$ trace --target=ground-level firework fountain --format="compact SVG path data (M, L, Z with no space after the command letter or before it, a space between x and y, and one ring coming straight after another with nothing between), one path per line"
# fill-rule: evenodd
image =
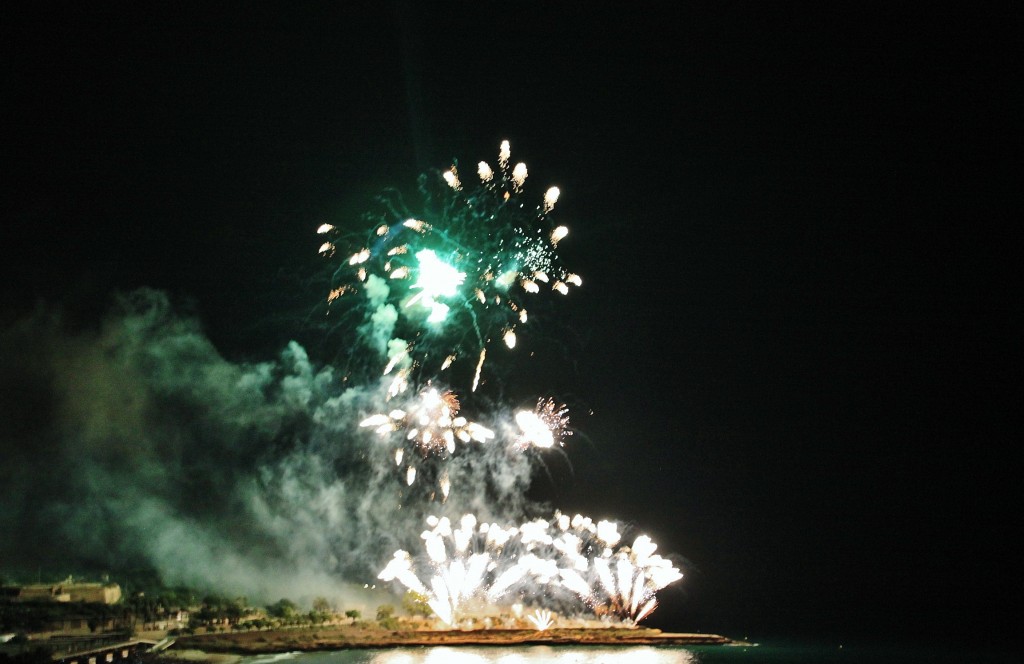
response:
M422 534L427 558L415 562L407 551L399 550L378 577L386 581L396 580L410 590L428 598L427 603L440 619L451 626L486 607L506 607L517 612L524 603L537 607L530 619L540 628L550 625L551 613L547 606L557 606L563 614L576 615L589 611L596 615L636 624L656 608L655 592L683 576L669 561L654 553L656 546L645 536L638 536L631 546L621 546L617 524L605 521L596 523L580 515L571 518L557 513L551 521L537 519L507 529L492 523L478 523L473 515L464 515L455 529L447 518L430 517L428 524L433 527ZM416 572L431 576L426 584Z
M556 513L549 518L527 518L525 498L509 503L480 493L481 482L501 483L501 470L481 479L472 463L474 455L488 454L520 467L534 463L546 449L563 445L568 433L568 410L551 398L539 398L535 409L468 419L464 413L498 347L511 352L532 323L527 307L546 290L563 297L583 280L563 266L556 249L570 232L550 219L560 190L551 186L539 202L528 206L523 191L528 172L524 163L511 166L509 142L501 144L497 171L484 161L477 165L478 186L465 186L456 166L420 181L425 207L413 214L396 198L385 199L382 213L369 216L369 230L353 236L328 223L317 229L324 238L319 251L333 265L327 313L340 326L356 330L358 339L347 364L350 377L378 387L365 405L359 428L375 438L376 466L390 468L403 495L402 507L421 510L427 528L420 536L422 549L397 549L378 577L417 594L441 621L451 626L498 609L523 613L537 629L546 629L560 616L589 615L607 622L636 624L656 609L656 592L683 577L677 566L654 552L657 546L642 534L624 543L617 523ZM461 366L468 385L461 395L452 385ZM461 479L473 478L471 496L459 495ZM431 484L417 494L415 486Z

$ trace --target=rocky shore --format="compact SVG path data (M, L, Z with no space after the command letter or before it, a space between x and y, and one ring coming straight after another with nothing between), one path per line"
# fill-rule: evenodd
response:
M433 646L580 645L733 645L738 643L721 635L689 633L667 633L657 629L637 628L554 628L542 631L505 629L469 630L387 630L371 627L331 627L213 634L181 637L163 654L162 658L194 661L202 658L201 653L209 654L207 661L225 661L215 655L250 655L302 651L317 651L346 649Z

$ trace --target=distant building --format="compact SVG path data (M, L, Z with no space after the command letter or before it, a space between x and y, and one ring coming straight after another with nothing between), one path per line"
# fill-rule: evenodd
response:
M182 610L174 610L166 614L161 616L154 620L147 621L143 623L143 630L162 630L180 629L186 627L189 623L190 615L188 611Z
M69 578L65 581L57 584L32 584L20 587L14 601L86 602L91 603L114 604L121 600L122 594L119 584L113 583L85 582L75 582Z
M61 602L71 602L70 594L62 592L59 585L41 584L33 584L18 588L18 593L14 596L15 601L32 602L44 601Z

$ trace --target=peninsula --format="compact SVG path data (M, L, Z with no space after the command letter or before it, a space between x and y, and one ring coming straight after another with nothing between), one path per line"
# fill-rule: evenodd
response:
M315 651L368 648L439 646L581 645L738 645L742 644L720 635L693 633L669 633L647 628L552 628L545 630L519 629L429 630L389 630L374 626L330 626L243 632L216 633L179 637L165 652L164 657L171 659L195 659L195 653L250 655L300 651Z

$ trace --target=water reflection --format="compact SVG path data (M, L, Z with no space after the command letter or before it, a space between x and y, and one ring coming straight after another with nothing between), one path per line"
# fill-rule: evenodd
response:
M512 653L506 648L435 647L419 650L400 650L378 651L366 660L367 664L532 664L542 662L558 664L696 664L697 660L693 653L678 649L669 650L650 647L565 647L533 646L516 648Z
M246 658L242 660L247 664L271 664L277 662L281 662L294 659L302 654L298 652L290 652L286 653L261 655L250 658Z

